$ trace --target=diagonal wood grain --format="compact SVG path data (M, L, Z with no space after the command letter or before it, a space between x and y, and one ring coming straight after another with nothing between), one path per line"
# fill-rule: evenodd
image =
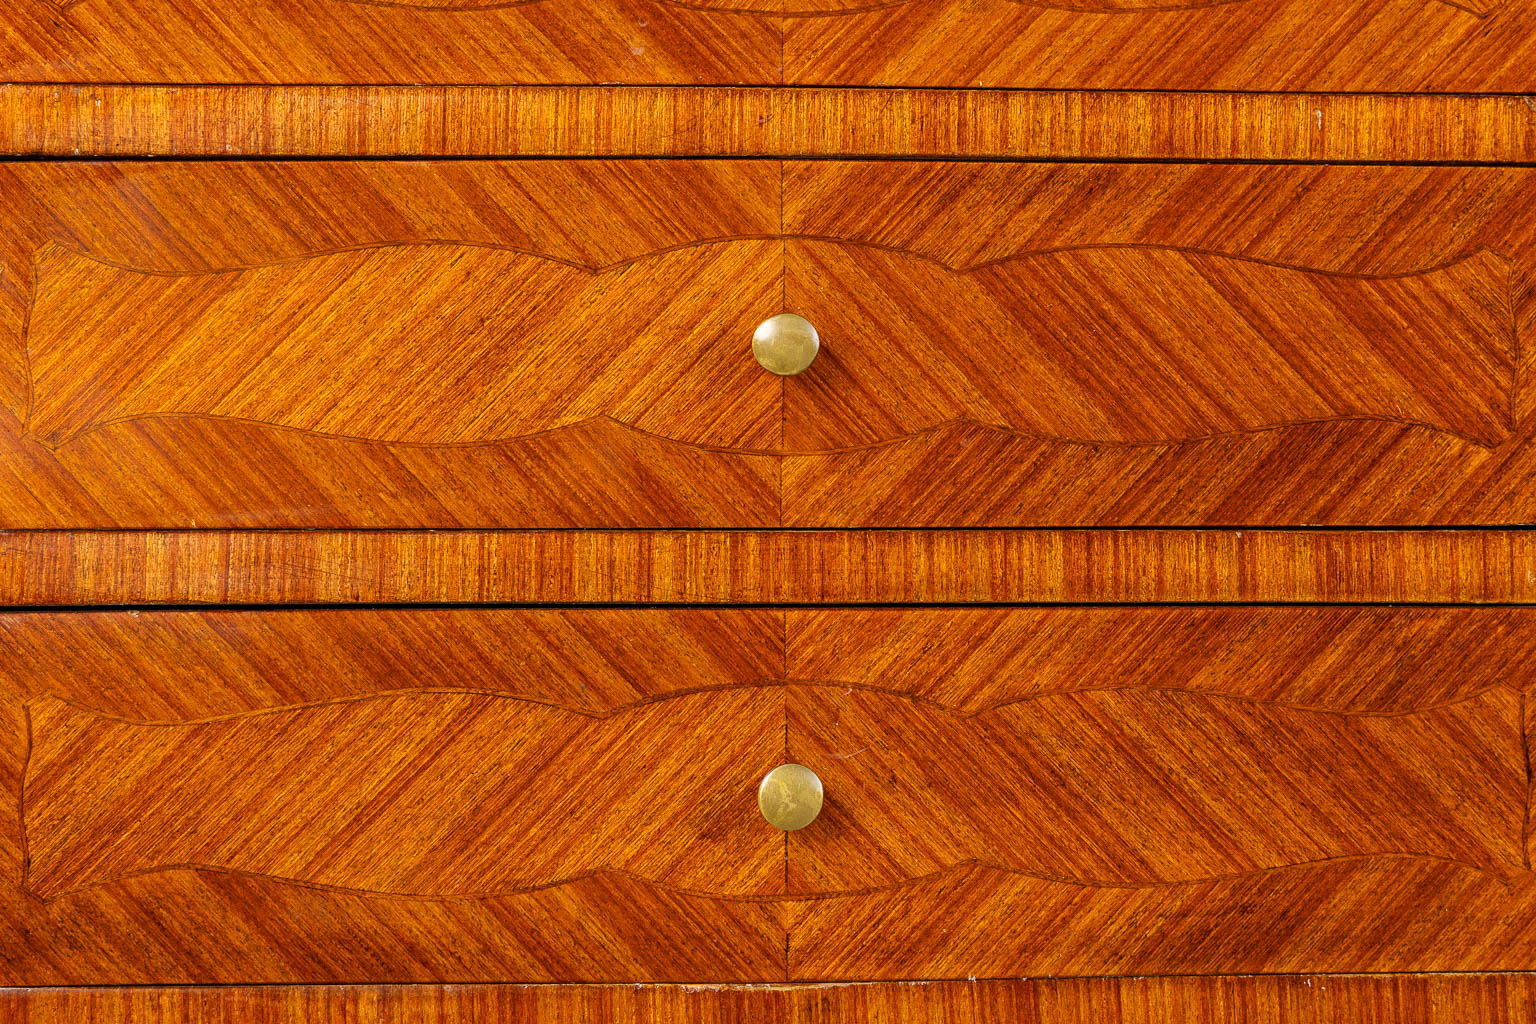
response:
M1195 279L1157 271L1131 283L1159 293L1132 299L1050 277L1034 283L1020 268L1054 267L1056 259L1187 259L1213 268L1224 258L1253 260L1265 275L1293 266L1332 276L1309 280L1321 286L1406 284L1427 268L1477 265L1478 253L1507 254L1517 267L1471 300L1501 372L1523 377L1532 353L1517 342L1536 325L1536 308L1519 262L1529 238L1525 187L1501 170L1452 180L1439 169L805 162L786 169L785 231L868 248L805 242L806 259L790 269L790 305L825 323L825 359L786 386L787 438L889 438L921 423L928 431L856 450L785 457L783 525L797 527L1120 526L1447 523L1469 495L1483 507L1463 524L1495 524L1527 493L1536 470L1524 439L1531 396L1459 381L1481 358L1434 353L1458 315L1429 292L1352 296L1349 315L1384 314L1372 327L1348 327L1325 311L1329 300L1273 282L1242 289L1213 285L1222 298L1209 306L1177 282ZM1418 404L1456 403L1481 392L1487 413L1512 426L1508 441L1393 421ZM1128 428L1128 419L1184 416L1202 372L1210 375L1202 402L1236 432L1161 444ZM1397 394L1375 407L1385 420L1239 422L1249 409L1290 396L1329 415L1360 416L1365 391L1412 379L1419 394ZM965 301L938 301L941 267L965 271ZM1184 354L1174 346L1144 361L1197 308ZM1367 349L1416 364L1361 369ZM1257 370L1253 362L1273 343L1287 366ZM880 205L848 202L867 190L886 198ZM1249 338L1238 354L1222 347L1238 336ZM1468 219L1441 220L1453 208ZM905 262L897 252L933 260Z
M492 697L489 704L533 713L522 759L541 761L531 793L567 784L566 797L600 818L611 808L600 796L606 785L635 782L600 744L583 747L580 728L559 727L564 720L601 729L597 714L670 692L776 678L782 673L780 613L745 610L420 609L14 614L4 617L5 672L0 672L0 776L6 793L18 797L28 733L19 713L27 698L55 692L106 716L182 723L295 702L329 701L390 691L480 686L586 712L581 716ZM417 899L341 892L229 873L180 868L42 900L21 894L24 858L17 799L9 799L0 818L0 978L5 984L226 983L247 979L340 982L367 976L414 982L475 979L778 980L783 978L784 931L775 906L756 902L725 901L652 885L629 873L601 870L556 887L497 897ZM725 793L701 767L763 743L768 765L778 761L782 736L782 700L770 695L760 707L772 728L725 722L697 741L678 738L655 762L657 783L706 789L706 804ZM750 790L763 766L753 766L732 806L699 822L732 853L702 859L726 873L752 870L742 854L767 827L758 818ZM533 842L533 855L505 861L511 871L583 854L556 850L546 836L465 829L454 841L487 852ZM679 843L648 843L637 833L588 852L607 860L626 844L663 858L685 856ZM417 758L429 804L447 785L440 748ZM262 763L244 776L210 770L210 789L249 786L251 776L283 767ZM333 757L331 769L353 784L382 766ZM765 885L782 884L782 839L767 846ZM366 740L387 743L390 733L424 726L418 717L392 719ZM403 835L353 848L367 864ZM278 807L271 825L280 829L305 803L300 798ZM287 765L324 759L333 732ZM739 843L725 822L733 817L752 827ZM668 757L681 761L677 779L664 777ZM502 730L490 745L510 743L516 730ZM561 768L579 763L590 770L567 776ZM260 762L261 750L232 752ZM579 845L596 837L572 832ZM289 780L303 789L302 771Z
M684 443L750 449L774 444L780 383L743 357L741 341L773 302L778 242L698 244L597 273L505 250L440 244L361 249L271 265L179 276L117 268L50 245L36 256L28 321L29 432L53 448L106 424L178 415L240 420L332 436L417 444L474 444L514 438L605 416ZM1449 266L1389 279L1342 276L1166 249L1094 248L1043 253L958 274L911 258L823 243L793 242L788 246L787 301L839 341L808 375L784 381L783 449L794 452L894 440L962 419L1060 439L1130 443L1182 440L1306 421L1377 419L1423 424L1491 448L1510 436L1516 358L1507 261L1483 252Z
M633 528L1491 524L1528 522L1536 456L1512 347L1536 322L1523 262L1533 243L1536 191L1529 168L1463 168L800 162L784 165L782 226L777 166L756 161L461 162L440 163L13 164L4 172L6 277L0 283L0 396L0 525L16 528L116 527ZM824 356L809 373L781 386L746 358L747 329L771 308L779 233L796 236L787 298L823 322ZM1114 360L1145 387L1133 393L1093 369L1104 330L1123 340ZM672 445L647 429L698 442L793 452L778 457ZM779 387L788 395L782 439L773 424ZM377 285L404 276L428 282L396 292ZM240 373L201 372L234 358ZM884 204L845 201L874 192Z
M1523 441L1491 449L1427 428L1380 421L1339 421L1303 424L1174 444L1121 446L1066 443L1005 432L984 425L957 423L874 448L784 457L783 525L796 528L965 527L1086 527L1356 525L1478 525L1519 519L1536 470L1532 449ZM1481 507L1471 521L1462 516L1469 497Z
M331 609L229 609L198 611L57 611L0 615L7 690L21 701L47 693L117 718L184 721L424 687L457 687L509 696L588 714L601 714L666 695L783 678L782 612L767 609L335 608Z
M604 416L685 443L748 449L769 447L779 436L780 383L744 356L744 340L778 299L777 243L742 241L692 246L597 273L539 257L493 248L440 244L359 249L271 265L179 276L117 268L50 245L37 255L27 336L30 376L29 432L53 448L110 423L177 415L199 415L286 427L314 434L426 445L470 444L512 439Z
M27 703L30 748L22 793L27 891L45 899L137 875L190 866L353 892L427 897L500 896L604 871L621 871L679 889L738 896L771 894L782 886L782 838L759 819L751 797L758 780L782 755L782 698L771 688L682 696L598 719L481 692L425 691L361 697L190 723L123 722L46 695Z
M90 875L108 859L192 842L234 858L304 859L306 871L394 877L413 856L437 861L425 884L450 890L471 862L480 881L579 856L550 824L532 850L514 827L467 828L434 847L419 835L451 817L467 825L462 750L483 784L508 766L490 753L518 743L516 758L542 765L510 816L538 814L549 786L566 785L583 845L606 862L637 859L548 888L494 896L346 892L249 875L227 862L210 870L185 866L0 901L0 979L22 983L434 980L782 980L787 948L793 977L861 977L910 968L937 975L1185 968L1202 955L1231 969L1508 969L1528 960L1529 875L1518 862L1522 820L1496 825L1497 809L1524 796L1516 695L1505 685L1476 697L1474 683L1518 673L1476 652L1520 631L1527 609L1069 609L1081 652L1101 646L1103 614L1148 615L1154 636L1182 614L1248 637L1215 672L1243 699L1178 692L1044 696L969 717L871 690L777 685L800 661L782 662L781 627L794 652L812 633L836 650L852 635L878 635L909 658L872 666L893 690L953 664L940 620L956 610L346 609L11 613L1 623L19 669L5 674L0 776L19 798L26 759L27 797L6 805L27 816L26 865L18 817L0 830L0 858L14 883ZM1180 883L1142 879L1105 889L959 865L850 895L781 893L783 839L757 819L750 792L758 764L726 808L699 819L710 855L687 868L740 877L744 837L770 833L763 888L725 901L627 872L688 855L685 843L645 840L646 824L616 835L582 817L650 802L646 821L667 819L668 800L722 797L708 766L761 743L765 765L793 755L815 764L830 784L823 819L793 838L790 876L819 841L860 852L859 840L837 826L921 809L916 779L948 794L935 814L903 830L902 850L829 860L831 870L867 873L957 842L1008 832L1003 858L1103 856L1117 826L1145 857L1198 842L1175 827L1192 816L1226 821L1204 861L1277 849L1372 841L1405 831L1498 861L1463 870L1419 855L1360 856ZM1019 823L1019 808L1164 772L1173 792L1202 776L1185 761L1200 754L1239 773L1154 816L1167 797L1154 793L1126 819L1077 815L1074 828L1105 831L1097 845L1075 842L1043 813ZM1091 769L964 822L1018 775L911 772L909 761L1007 764L1065 722L1057 749ZM1319 642L1341 714L1254 702L1299 697L1280 688L1308 669L1304 643L1257 652L1282 621ZM781 751L785 694L797 716L821 697L839 706L794 724L838 742L854 729L889 729L887 748L822 760L797 728ZM1427 663L1383 696L1399 713L1380 717L1353 705L1393 663L1462 657L1465 690L1450 694ZM596 718L482 694L441 692L478 668L506 688L541 682L552 702L609 707ZM957 620L957 633L981 637L971 673L981 673L1038 608L971 612L1004 618L995 629ZM1093 760L1096 733L1049 709L1125 701L1095 727L1138 737ZM699 703L756 709L744 717L688 716L705 734L670 742L666 716ZM399 761L356 755L363 744L416 753L416 790L375 786ZM640 684L717 688L759 671L758 684L620 707ZM151 786L134 788L126 758L152 749L165 756ZM1039 655L1044 677L1070 670L1074 649L1062 638ZM1465 780L1466 756L1482 743L1500 765ZM252 714L247 708L296 699L326 703ZM1175 674L1191 659L1166 663L1157 685L1178 689ZM34 782L41 779L45 832L35 832ZM568 644L589 652L578 662L550 660ZM434 729L435 713L453 708L453 732ZM1304 794L1288 815L1260 811ZM34 710L28 758L22 701ZM371 817L347 814L372 791ZM860 718L842 705L892 707ZM314 850L344 820L348 836ZM1253 781L1292 782L1256 796ZM414 690L361 696L401 681ZM116 803L124 820L95 817ZM282 813L263 813L269 790ZM1234 769L1246 750L1265 756ZM658 753L635 756L632 738Z
M1237 697L1296 707L1360 713L1406 712L1450 703L1525 679L1536 650L1536 614L1526 609L1378 607L1144 606L1004 608L786 609L786 673L789 679L833 682L913 696L971 716L1004 704L1054 694L1101 690L1172 689Z
M772 527L778 523L779 489L776 457L678 445L602 417L506 442L450 447L362 442L236 421L171 417L102 426L54 452L40 443L21 444L17 459L0 462L0 476L12 489L22 524L41 527L61 519L85 528L110 528L124 522L177 523L185 527L238 529L280 523L302 528L333 528L339 517L365 528L386 528L404 522L442 529L469 523L513 524L536 528Z
M805 160L784 164L784 232L792 236L836 240L922 255L950 268L978 267L1054 250L1104 246L1169 247L1350 275L1397 276L1455 263L1483 250L1517 258L1531 249L1536 232L1526 212L1536 203L1536 182L1525 167L1486 167L1241 164L1186 162L1165 164L931 160L921 161ZM858 196L881 195L881 203L860 202Z
M799 0L355 0L243 0L223 6L217 19L202 18L195 0L18 0L10 9L0 60L7 81L62 83L530 84L817 85L1095 89L1519 93L1530 84L1521 71L1532 62L1531 7L1520 0L1351 0L1343 5L1310 0Z
M816 769L830 797L816 825L790 836L789 891L815 894L889 886L969 862L1088 886L1141 886L1196 881L1353 857L1388 855L1456 863L1500 877L1524 870L1525 770L1519 694L1504 688L1435 708L1392 715L1341 715L1189 693L1116 691L1038 697L964 718L905 698L879 693L795 686L789 696L789 757Z
M0 44L0 64L6 80L59 82L418 83L562 84L567 83L662 83L690 85L777 81L780 39L774 18L753 14L717 14L664 0L291 0L242 0L221 6L215 18L194 0L72 0L62 10L55 0L17 0L6 12L8 30Z
M1339 861L1193 884L1136 888L1088 888L972 866L952 870L914 886L798 903L790 907L790 977L806 981L984 977L1206 974L1218 963L1225 973L1288 973L1299 969L1347 972L1525 970L1535 953L1530 938L1536 907L1530 874L1508 881L1460 865L1391 859L1371 861Z
M786 303L828 335L827 351L810 372L785 380L785 449L794 453L888 441L961 420L1054 439L1124 444L1184 440L1307 421L1377 419L1425 425L1491 448L1510 437L1518 347L1511 329L1509 263L1484 251L1448 266L1390 278L1352 277L1186 251L1143 247L1079 248L1026 255L961 272L901 255L829 243L793 241L787 245Z
M0 355L0 479L15 506L5 525L118 527L126 522L194 527L388 525L451 526L473 522L544 527L773 526L778 520L777 466L771 459L679 445L617 424L604 409L669 423L667 408L697 424L699 436L777 438L778 388L747 356L754 303L723 300L758 280L750 268L719 279L691 272L668 293L622 286L644 256L688 265L712 250L685 248L704 239L764 236L778 230L778 170L769 163L656 162L580 163L12 164L1 175ZM208 405L209 385L229 414L267 416L311 428L375 429L409 441L374 444L234 420L152 419L76 431L117 382L144 381L146 355L179 337L188 354L150 394ZM734 356L717 377L667 348L677 339L654 319L669 305L703 338L677 288L716 311L718 339ZM38 378L29 383L28 327L36 314L33 257L44 249L107 289L93 296L72 281L42 304L35 325L86 345L36 347ZM338 307L333 280L313 273L308 294L282 288L307 266L335 271L347 259L416 262L417 285L383 288L356 266L348 279L365 293ZM603 357L633 350L631 333L653 331L655 363L628 382L609 367L609 385L567 375L560 404L535 397L565 370L601 378ZM543 349L494 346L498 327L519 318L545 322ZM572 307L517 308L517 281L539 280ZM561 425L561 430L458 448L422 445L456 432L473 439ZM247 289L225 320L196 307L244 279ZM29 403L39 425L72 442L55 452L24 433ZM425 302L413 331L392 325L409 292ZM253 282L218 269L250 266L282 280ZM236 361L221 385L206 371ZM499 408L477 429L472 416ZM307 264L305 257L358 249ZM286 394L287 412L268 406Z
M1521 71L1536 55L1532 6L1518 1L1464 0L1453 5L1432 0L1378 0L1323 6L1312 0L1243 0L1210 6L1199 0L1174 0L1159 10L1122 10L1138 0L1037 0L912 0L834 17L785 19L786 82L799 85L868 85L1036 89L1304 90L1322 92L1469 92L1521 90Z
M723 900L665 890L626 875L591 875L557 888L479 900L405 900L336 892L234 875L184 870L126 880L112 887L65 895L45 904L33 899L9 899L0 915L0 935L5 941L0 973L7 985L234 984L260 979L268 983L347 983L363 977L405 983L525 980L542 982L779 981L784 977L785 931L778 908L761 902Z
M780 169L757 161L464 162L437 163L12 164L4 173L6 277L0 283L0 451L0 525L16 528L118 527L633 528L1494 524L1528 522L1536 464L1517 338L1536 329L1536 304L1524 270L1536 205L1530 169L1481 168L791 162ZM793 256L780 295L821 322L826 345L816 368L781 385L746 357L749 327L775 308L776 247ZM1101 354L1123 372L1099 373Z

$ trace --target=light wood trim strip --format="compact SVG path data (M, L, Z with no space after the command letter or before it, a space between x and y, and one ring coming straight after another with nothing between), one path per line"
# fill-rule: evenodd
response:
M1519 531L955 531L656 531L33 532L0 533L0 605L211 603L521 603L574 604L1241 602L1536 603L1536 534Z
M0 153L30 156L792 156L1440 162L1523 162L1536 160L1536 100L1515 96L1103 92L812 88L283 86L180 86L0 84Z
M616 1024L685 1024L746 1019L782 1024L884 1021L893 1024L946 1021L958 1024L1099 1024L1297 1024L1346 1020L1356 1024L1461 1024L1466 1021L1499 1024L1528 1021L1536 998L1536 977L1526 974L1420 976L1295 976L1077 979L857 985L763 986L395 986L42 989L0 991L0 1013L35 1024L109 1020L123 1024L199 1021L326 1024L356 1021L408 1021L424 1024L477 1020L560 1022L610 1021Z

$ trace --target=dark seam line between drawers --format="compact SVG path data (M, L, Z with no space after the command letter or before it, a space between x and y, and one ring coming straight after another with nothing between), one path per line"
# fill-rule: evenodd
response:
M1383 978L1520 977L1536 975L1535 967L1529 969L1357 971L1232 971L1216 973L1158 973L1063 975L935 976L841 979L799 979L788 981L721 981L717 979L651 982L631 979L564 981L447 981L431 982L351 981L301 982L155 983L49 984L0 986L0 995L51 990L166 990L388 988L433 990L447 986L471 988L601 988L616 987L743 989L775 990L787 987L806 989L927 983L953 983L958 984L1006 982L1023 984L1094 981L1151 981L1195 979L1294 978Z
M742 82L716 83L642 82L607 83L597 82L399 82L377 81L334 82L316 81L165 81L9 79L0 81L0 88L45 89L90 89L99 88L157 90L197 89L218 90L262 90L275 93L309 89L414 91L418 92L462 90L575 90L618 93L663 90L674 92L714 92L841 91L892 94L909 92L993 95L1081 95L1256 97L1328 97L1432 100L1455 99L1523 99L1536 94L1536 90L1514 91L1442 91L1176 88L914 85L910 84Z
M189 612L234 611L265 612L308 611L430 610L435 611L474 610L544 611L587 610L635 611L828 610L865 611L937 608L958 610L1019 609L1257 608L1272 609L1355 608L1536 610L1536 602L1354 601L1091 601L1036 601L1002 602L935 601L892 602L694 603L683 602L651 603L621 602L437 602L416 600L396 602L213 603L178 603L0 604L0 615L119 612Z
M152 527L0 528L0 541L9 537L95 535L216 535L234 537L260 535L311 536L318 538L368 534L424 536L588 534L592 535L643 536L687 534L756 535L799 534L841 536L860 536L874 534L1027 534L1050 533L1143 534L1175 533L1336 534L1397 534L1536 533L1536 523L1443 525L1265 525L1226 524L1191 526L1186 525L948 526L939 526L671 527L616 528L612 527L394 527L343 526L331 527Z
M534 162L538 161L587 162L645 161L777 161L857 163L870 162L1033 164L1096 164L1207 166L1213 165L1498 168L1536 168L1536 160L1505 161L1489 160L1394 160L1155 157L1020 155L957 155L893 153L749 153L725 155L715 154L539 154L511 153L457 154L370 153L226 155L222 154L151 156L103 152L94 154L0 154L0 165L37 163L144 164L222 163L387 162L429 163L433 162L500 161Z
M1530 738L1530 725L1527 715L1527 685L1521 683L1519 691L1519 722L1525 779L1525 796L1521 838L1521 849L1525 870L1531 870L1531 851L1532 777L1532 766Z

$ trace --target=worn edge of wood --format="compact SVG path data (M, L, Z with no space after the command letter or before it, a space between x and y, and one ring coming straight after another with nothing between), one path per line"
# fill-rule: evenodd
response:
M403 86L85 85L0 83L0 155L43 157L524 157L533 156L932 157L994 159L1224 160L1503 163L1536 161L1536 100L1526 96L1498 95L976 90L967 89L608 86Z
M1536 531L1491 530L1269 530L469 531L46 531L0 533L0 606L175 604L537 603L547 604L1254 603L1536 603Z
M233 1022L396 1020L435 1022L488 1019L645 1022L677 1022L746 1019L773 1021L889 1021L1007 1021L1019 1024L1073 1024L1111 1020L1134 1024L1241 1024L1248 1021L1276 1024L1346 1018L1360 1024L1434 1024L1475 1020L1494 1024L1527 1020L1536 1007L1536 974L1452 974L1448 975L1267 975L774 985L409 985L0 989L0 1010L37 1024L102 1018L125 1022L212 1019Z

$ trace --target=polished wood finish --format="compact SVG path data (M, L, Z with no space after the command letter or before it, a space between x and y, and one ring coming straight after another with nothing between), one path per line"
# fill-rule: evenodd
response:
M752 797L759 775L782 759L782 695L751 684L782 678L781 613L749 610L337 609L331 610L10 614L0 617L7 662L0 703L0 776L11 794L0 827L0 976L6 984L78 984L349 980L386 975L401 982L451 979L765 980L783 978L784 933L772 907L643 881L644 858L690 856L708 886L777 892L782 888L783 838L759 819ZM116 864L115 879L77 875L105 851L85 853L115 813L138 839L109 848L161 863ZM495 869L525 876L502 893L470 893ZM407 865L387 849L429 864L411 883L385 877ZM676 718L668 693L715 711ZM735 762L736 785L723 784L706 765ZM435 815L440 837L400 841ZM351 879L308 877L316 870L366 873ZM611 815L626 801L635 813L625 825ZM135 750L144 776L120 770ZM622 865L615 854L626 846L642 859ZM277 853L289 867L251 860ZM328 770L336 787L316 785Z
M784 670L784 613L766 609L691 609L333 608L124 612L74 610L0 615L9 687L28 698L47 693L116 718L184 721L227 717L277 706L314 705L448 684L597 717L662 697L782 678ZM1445 612L1444 626L1419 626L1448 641L1455 635L1471 642L1458 617ZM1402 643L1382 637L1381 651ZM1499 663L1480 661L1491 672Z
M27 434L53 450L114 424L189 417L275 426L313 436L424 446L495 444L603 418L695 447L767 448L778 442L779 383L743 356L742 346L779 285L779 243L763 240L696 245L596 273L592 269L499 249L441 243L357 248L291 261L188 275L123 269L49 245L35 255L27 337L30 376ZM1479 324L1470 324L1458 346L1477 346ZM1472 411L1466 426L1487 427Z
M1294 866L1381 858L1455 865L1498 878L1524 873L1527 781L1519 691L1503 687L1450 704L1388 715L1350 715L1212 695L1150 691L1111 691L1041 696L961 718L943 709L882 693L795 686L789 693L789 756L817 769L830 798L820 827L791 837L788 891L817 895L888 887L971 865L1087 889L1134 888L1281 872Z
M1531 395L1521 388L1536 309L1522 264L1530 223L1492 211L1515 197L1508 183L1441 168L865 163L807 162L786 165L787 305L817 323L827 344L816 368L785 383L784 525L798 527L1239 525L1438 523L1496 524L1531 486L1523 439ZM1427 411L1439 402L1483 404L1491 429L1473 434ZM1476 318L1484 347L1450 355L1463 315ZM1388 381L1412 382L1413 394L1378 391ZM881 205L848 201L866 193L887 197Z
M791 452L872 446L959 423L990 426L1001 432L1093 446L1173 444L1310 423L1353 421L1390 422L1437 432L1484 448L1496 448L1513 434L1517 361L1510 261L1483 251L1442 267L1390 277L1340 275L1185 249L1141 245L1095 246L1008 256L956 271L909 255L799 239L788 243L788 302L837 341L814 376L786 382L785 446ZM35 344L47 345L41 288L31 331ZM90 288L64 285L85 304L96 299ZM103 281L103 290L133 292Z
M29 751L22 792L22 841L28 857L23 891L44 900L138 876L183 869L262 877L344 892L428 898L478 898L523 892L606 871L630 875L674 889L726 896L765 895L783 887L783 842L754 815L747 799L783 753L783 695L772 687L688 695L596 719L488 693L418 690L273 709L236 717L183 723L120 721L47 695L26 704Z
M1126 606L1106 607L1043 607L851 609L794 609L785 613L786 677L905 695L968 716L1047 695L1154 690L1225 696L1286 707L1358 714L1406 713L1456 703L1525 677L1536 654L1536 635L1526 633L1524 610L1493 614L1474 607L1336 606Z
M798 85L879 85L998 88L1228 90L1346 92L1519 92L1529 84L1524 72L1536 50L1532 6L1519 0L1465 0L1464 5L1418 0L1381 0L1326 8L1311 0L1031 0L912 0L891 4L853 2L841 17L786 19L784 41L785 82Z
M747 240L697 247L701 239L769 236L778 230L779 169L771 163L565 162L448 164L10 165L1 176L5 275L0 287L0 522L7 526L448 526L459 524L610 527L769 526L778 523L778 465L753 451L778 443L780 384L750 360L751 328L781 301L777 245ZM698 423L681 444L645 432L681 415ZM305 330L308 345L274 344ZM632 346L634 332L649 332L649 346Z
M1221 973L1291 973L1302 969L1333 973L1456 972L1467 970L1526 970L1536 952L1529 939L1536 922L1536 890L1528 872L1512 879L1455 864L1416 859L1339 860L1202 881L1133 888L1083 885L966 864L897 888L795 902L788 911L790 976L804 981L1041 976L1200 974L1218 965Z
M210 18L201 0L17 0L7 12L8 31L0 42L0 72L6 80L51 83L458 84L891 85L908 87L1519 93L1530 85L1525 71L1536 59L1529 0L1353 0L1341 7L1314 0L1238 0L1232 3L1153 0L790 0L247 0Z
M212 11L199 0L20 0L6 8L6 33L0 37L0 74L5 80L56 83L313 83L574 84L623 82L691 85L778 81L781 39L777 20L757 13L715 13L703 8L735 5L714 0L684 4L658 0L247 0Z
M213 532L14 532L0 535L0 600L4 605L534 603L563 604L885 604L1226 602L1493 603L1536 603L1536 536L1522 531L876 531L853 532L665 531Z
M1536 518L1536 455L1528 380L1536 302L1526 268L1536 237L1536 172L1529 168L733 161L472 162L435 163L11 164L0 179L7 274L0 307L0 525L12 528L601 528L1500 525ZM825 342L814 366L783 381L757 367L747 347L755 324L785 306L810 318Z
M1365 1024L1524 1024L1536 1003L1536 981L1528 974L1441 976L1281 976L1226 978L1107 978L758 987L704 986L351 986L324 988L41 989L0 992L0 1012L18 1024L197 1024L225 1021L255 1024L338 1024L365 1021L387 1024L450 1024L491 1019L509 1024L726 1024L747 1019L765 1024L862 1024L868 1020L897 1024L1103 1024L1320 1024L1337 1021Z
M0 980L8 984L344 982L362 973L389 981L791 980L1189 972L1214 963L1229 971L1512 971L1535 955L1536 883L1530 864L1527 695L1518 640L1503 648L1518 664L1482 656L1499 639L1532 633L1533 608L1088 608L960 610L946 633L938 609L359 609L13 612L0 617L7 646L36 663L0 680L0 775L14 796L0 820L0 871L13 882L0 899ZM1065 676L1100 648L1109 616L1128 646L1175 651L1193 631L1248 636L1213 667L1190 653L1151 676L1023 692L1002 682L983 700L920 691L935 672L970 653L972 631L1012 651L1032 636L1043 679ZM786 759L809 765L825 782L826 805L816 821L786 837L758 817L757 779ZM856 636L887 650L876 679L799 677ZM570 637L595 654L578 668L549 664ZM984 642L969 672L999 680ZM1262 637L1284 629L1291 647L1271 652ZM1331 692L1306 682L1326 664Z
M1531 662L1536 611L1536 286L1536 0L13 0L0 28L0 319L0 984L4 1020L665 1020L1142 1022L1527 1021L1535 1014L1536 903ZM752 361L753 325L790 313L820 331L820 358L783 380ZM822 813L792 821L753 801L765 771L804 763Z
M547 156L924 157L1441 162L1536 162L1536 118L1522 96L936 89L872 89L733 87L288 86L279 91L259 86L55 86L13 82L0 85L0 153L68 157L454 156L511 157Z

